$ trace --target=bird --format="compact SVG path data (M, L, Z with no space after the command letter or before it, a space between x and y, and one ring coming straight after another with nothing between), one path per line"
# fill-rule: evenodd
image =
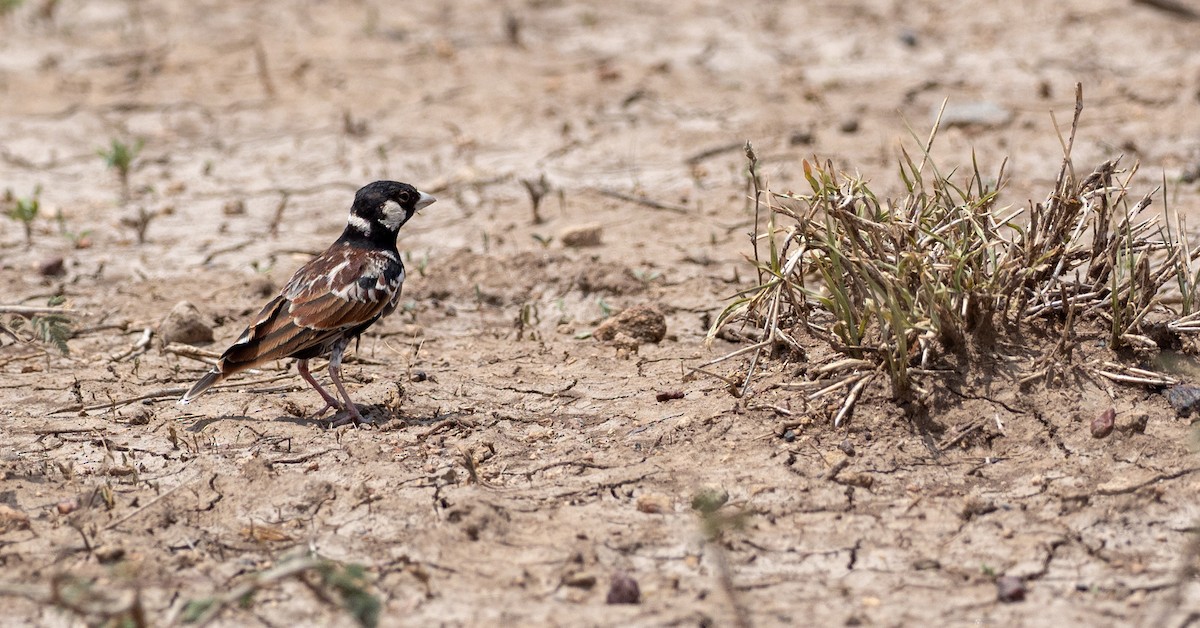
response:
M313 416L319 417L332 408L337 411L330 426L367 423L345 389L339 372L346 347L370 326L396 309L406 273L397 245L398 230L417 212L435 202L436 198L406 183L385 180L369 183L357 191L343 233L329 248L299 268L278 295L267 303L217 361L216 366L195 383L178 402L185 405L230 375L279 359L296 358L299 375L320 394L326 405ZM329 376L340 399L321 386L309 371L308 360L328 355ZM336 419L343 410L347 416Z

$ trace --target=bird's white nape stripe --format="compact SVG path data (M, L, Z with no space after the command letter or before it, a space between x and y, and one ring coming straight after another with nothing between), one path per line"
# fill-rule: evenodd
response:
M353 227L358 231L369 236L371 228L370 221L355 214L351 214L348 218L348 225Z
M383 218L382 222L390 231L397 231L406 219L406 212L398 203L392 200L387 200L382 207Z

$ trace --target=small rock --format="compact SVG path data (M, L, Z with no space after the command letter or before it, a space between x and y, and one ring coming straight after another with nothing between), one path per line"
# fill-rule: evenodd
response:
M911 29L905 29L899 34L899 39L901 43L910 48L918 46L918 37L916 32Z
M638 353L639 342L634 338L623 332L619 332L611 339L610 344L617 349L617 358L626 359Z
M24 530L30 528L30 520L27 514L23 512L5 504L0 504L0 534L18 530Z
M204 319L197 308L189 302L181 301L175 305L159 326L159 336L164 345L173 342L177 342L194 345L212 342L214 337L213 329Z
M1014 576L1001 576L996 579L997 594L997 598L1000 602L1009 603L1024 601L1026 593L1026 588L1022 579Z
M993 127L1002 125L1008 122L1011 117L1011 112L990 101L983 101L979 102L959 103L948 103L942 113L941 126L948 128L958 126L966 126L977 125L987 127ZM935 109L933 113L935 120L939 110Z
M120 546L110 545L104 545L94 549L94 555L101 564L110 564L122 560L126 554L126 550Z
M785 441L790 443L795 441L797 435L794 429L788 429L783 432L782 437Z
M808 146L813 144L814 136L812 131L798 131L800 130L791 133L788 141L790 146Z
M860 121L856 118L850 118L850 119L843 120L839 126L840 131L846 134L854 134L860 129Z
M597 579L595 575L584 572L576 572L564 576L562 582L565 586L584 589L590 589L595 586Z
M38 265L38 274L44 277L56 277L64 275L66 272L64 258L60 256L54 256L43 260Z
M599 325L592 334L599 341L609 341L614 339L618 333L623 333L640 342L658 343L666 336L667 328L665 318L662 313L652 307L643 305L638 305L629 308L617 315L609 318Z
M610 583L610 587L606 597L606 604L638 604L640 601L640 588L636 580L624 572L617 572L613 574Z
M1109 408L1091 421L1090 428L1092 437L1098 439L1104 438L1111 434L1115 425L1115 408Z
M244 201L240 199L235 199L226 202L223 206L222 213L227 216L234 216L246 214L246 209Z
M78 509L79 503L77 499L73 498L70 498L59 501L56 505L57 512L61 515L67 515Z
M638 511L649 514L663 514L673 511L670 497L659 493L644 493L639 495L636 501L636 506Z
M1175 410L1177 415L1181 418L1191 415L1193 411L1200 407L1200 386L1182 384L1170 387L1165 393L1168 402Z
M661 391L656 394L656 401L661 403L673 400L683 399L686 394L682 391Z
M852 443L849 440L845 439L838 446L839 450L843 452L846 456L850 457L854 457L856 455L856 451Z
M1121 424L1117 426L1117 429L1128 434L1144 434L1147 428L1149 419L1149 415L1145 413L1135 413L1130 416L1128 420L1123 420Z
M601 244L602 226L593 222L588 224L569 227L561 231L559 238L564 246L574 248L599 246Z

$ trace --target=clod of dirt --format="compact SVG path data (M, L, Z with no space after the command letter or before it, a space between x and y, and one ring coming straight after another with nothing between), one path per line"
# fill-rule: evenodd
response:
M683 399L686 394L682 391L671 390L673 391L661 391L657 393L655 397L657 402L662 403L672 400Z
M1169 388L1165 393L1168 402L1175 410L1178 417L1187 417L1200 406L1200 386L1181 384Z
M628 308L619 314L608 319L599 325L593 333L593 337L601 341L612 341L619 333L623 333L640 342L658 343L665 337L667 330L665 316L651 306L638 305Z
M997 598L1000 602L1009 603L1022 601L1025 599L1026 589L1024 582L1021 578L1013 576L1001 576L995 580L997 591Z
M10 506L4 504L0 504L0 534L18 530L24 530L30 528L30 520L27 514Z
M997 510L997 506L992 501L976 497L969 497L964 502L960 515L964 521L968 521L978 516L988 514Z
M573 279L575 286L586 295L594 293L619 295L636 293L644 290L646 284L634 277L628 269L617 265L593 263L578 273Z
M584 572L574 572L563 577L562 584L569 587L585 589L590 589L595 586L597 579L595 575Z
M45 277L59 277L66 273L64 258L60 256L54 256L42 260L38 265L37 269L40 276Z
M606 597L606 604L638 604L640 601L640 588L636 580L624 572L617 572L613 574L610 583L610 587Z
M644 493L639 495L636 501L636 506L638 511L649 514L664 514L673 511L671 499L667 496L659 493Z
M123 559L126 554L126 550L122 547L114 545L104 545L94 549L94 555L101 564L109 564L117 562Z
M246 212L246 207L244 201L240 199L235 199L226 202L222 208L222 213L227 216L233 216L244 215Z
M1128 434L1144 434L1146 430L1149 420L1148 414L1144 413L1137 413L1130 416L1128 420L1123 420L1121 424L1117 426L1117 429Z
M1090 426L1091 434L1093 438L1101 439L1107 437L1114 429L1116 416L1114 408L1109 408L1092 420Z
M609 343L617 350L617 358L626 359L638 353L639 342L629 335L623 332L618 332Z
M947 103L942 114L941 121L942 127L967 126L978 126L991 127L1003 125L1011 118L1011 112L993 102L986 101L958 103Z
M172 309L159 326L158 334L164 345L174 342L194 345L212 342L214 338L213 330L195 306L186 301L180 301Z
M602 242L601 238L603 229L601 225L594 223L574 226L563 229L560 233L559 239L564 246L574 248L590 247L599 246Z
M73 498L70 498L59 501L56 505L56 509L59 514L65 516L78 509L79 503L77 499Z

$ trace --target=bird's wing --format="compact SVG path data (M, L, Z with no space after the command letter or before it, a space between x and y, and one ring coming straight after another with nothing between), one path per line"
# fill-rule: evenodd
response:
M281 294L267 304L234 344L221 357L221 371L227 373L248 368L328 344L347 331L373 323L395 302L404 278L403 268L395 256L387 252L339 251L332 249L299 269Z

